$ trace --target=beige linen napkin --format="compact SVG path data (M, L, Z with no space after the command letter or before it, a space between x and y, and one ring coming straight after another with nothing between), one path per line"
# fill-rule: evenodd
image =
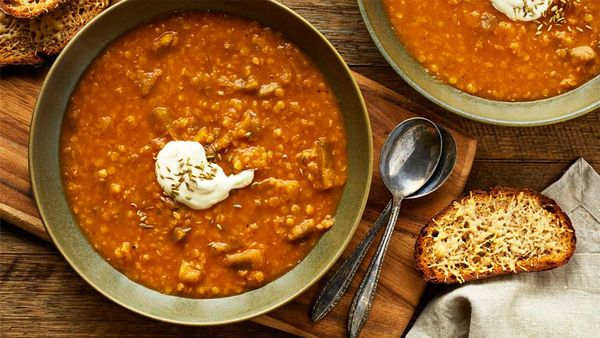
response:
M409 338L422 337L600 337L600 177L586 161L580 158L568 170L563 177L542 192L553 198L570 217L576 231L577 243L576 251L567 265L544 272L515 274L465 284L433 299L426 307L407 334Z

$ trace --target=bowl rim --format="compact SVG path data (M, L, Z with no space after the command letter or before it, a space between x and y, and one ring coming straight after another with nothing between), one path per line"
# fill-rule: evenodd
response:
M129 310L144 316L164 322L183 325L196 326L221 325L234 323L257 317L275 309L291 301L315 284L334 265L350 242L361 220L368 198L372 180L373 162L373 147L372 130L366 104L361 91L349 67L329 40L307 20L286 6L274 0L262 1L301 22L335 57L335 61L343 68L343 72L351 79L350 88L356 95L356 99L361 106L356 109L361 111L365 122L363 126L367 138L361 141L366 143L368 150L366 155L369 160L365 165L369 171L365 179L360 185L365 187L357 200L360 205L358 212L358 217L354 220L349 232L341 242L335 253L318 273L311 276L305 284L294 292L289 294L282 299L273 302L257 311L248 311L248 314L231 319L207 321L190 321L168 318L150 313L141 308L134 307L126 303L118 297L110 294L108 290L102 288L89 276L83 273L57 240L58 236L48 222L48 214L44 202L40 196L40 182L36 176L44 174L36 173L35 164L35 136L43 133L41 123L36 122L40 113L43 96L58 67L67 54L73 52L72 47L89 28L102 18L120 10L127 4L138 0L127 0L114 3L94 18L75 34L53 63L44 80L32 115L28 143L28 153L29 173L34 199L43 225L55 245L63 257L78 275L97 291L112 301ZM195 298L181 297L160 293L161 295L191 300L197 302L226 299L244 295L263 288L268 285L275 282L291 272L303 262L301 262L279 277L257 289L251 290L238 295L219 298ZM173 9L152 16L156 18L178 10ZM153 292L160 292L148 288L138 282L130 281ZM306 259L319 243L317 242L302 260ZM119 36L139 25L135 24L123 31ZM197 7L196 11L211 11L211 9ZM245 17L243 14L224 12L231 15ZM105 49L112 42L98 49L98 53ZM248 18L266 26L270 26L256 19ZM124 274L110 265L116 272L127 278ZM87 244L95 251L86 236ZM90 66L86 64L85 69ZM314 61L313 57L308 57Z
M435 104L451 112L463 117L476 121L488 124L513 127L531 127L548 125L567 121L578 117L600 108L600 97L593 103L571 112L564 114L560 114L556 117L528 120L493 118L479 115L475 112L463 110L432 94L410 76L400 64L388 51L386 47L382 42L378 33L370 19L364 2L369 0L357 0L358 5L362 20L373 42L386 61L403 80L410 86L419 93ZM499 106L503 106L502 108L508 109L524 105L533 105L537 103L541 103L555 101L569 96L583 88L593 83L600 83L600 74L597 75L579 86L561 94L546 98L528 101L506 101L492 100L473 95L448 85L441 81L435 79L428 73L426 74L439 86L448 87L453 96L461 96L467 99L476 101L477 108L490 105ZM387 15L387 10L383 24L389 27L392 26ZM404 45L396 36L395 42L404 50ZM406 51L405 51L411 59L415 59ZM418 64L424 73L425 68Z

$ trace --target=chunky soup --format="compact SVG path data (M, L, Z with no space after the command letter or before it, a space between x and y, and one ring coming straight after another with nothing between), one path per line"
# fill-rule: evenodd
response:
M326 79L302 52L279 33L250 20L220 13L185 12L173 14L142 25L121 36L96 58L82 77L71 98L63 123L61 139L61 167L64 186L73 213L92 245L105 259L131 279L163 293L202 298L239 294L261 286L289 271L303 259L323 233L332 226L347 174L346 138L338 103Z
M510 0L384 0L394 31L410 53L433 75L442 81L468 93L490 99L506 101L521 101L545 98L561 94L585 83L600 73L600 0L522 0L524 4L533 3L543 10L547 8L537 20L521 21L513 17L525 10L534 12L532 8L521 9L515 8L504 13L500 11Z

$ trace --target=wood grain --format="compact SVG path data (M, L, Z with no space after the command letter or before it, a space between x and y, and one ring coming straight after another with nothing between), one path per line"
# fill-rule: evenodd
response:
M468 134L478 138L478 148L476 160L494 160L535 161L546 162L550 161L571 162L579 157L583 157L590 162L600 161L600 109L573 120L557 124L546 126L522 128L506 127L484 124L472 121L446 111L430 102L405 83L389 66L368 67L358 66L351 69L374 80L401 95L405 99L397 104L408 110L418 113L431 112L449 121Z
M406 203L397 226L398 232L391 242L381 279L381 283L371 314L370 320L364 330L365 334L393 333L400 335L409 321L422 293L425 284L413 267L413 247L416 234L434 213L453 199L464 189L477 146L475 141L455 131L450 130L457 142L458 160L454 173L443 187L426 199ZM32 74L17 74L7 77L0 85L0 96L4 97L6 103L0 111L0 115L6 121L0 139L4 161L0 163L2 197L0 197L0 216L18 226L42 238L47 238L34 205L28 179L26 134L35 99L35 93L39 91L44 71ZM344 335L345 319L352 293L348 293L331 315L316 325L309 320L308 310L321 286L317 285L289 304L255 320L260 323L303 335L319 334ZM354 74L365 98L370 114L374 137L374 148L380 149L387 135L398 122L415 115L398 106L405 98L360 75ZM366 232L389 198L387 191L381 182L377 165L379 158L375 156L374 180L369 198L368 209L358 232L351 243L350 248L354 247ZM436 122L443 122L435 115L425 114Z
M406 84L385 61L373 44L360 17L355 0L280 0L316 26L333 44L352 69L382 84L401 95L395 104L417 113L431 113L448 120L478 139L477 155L466 189L476 188L483 189L500 184L541 190L560 176L577 157L582 156L600 171L599 132L600 110L570 121L547 127L523 128L506 128L486 125L458 117L432 104ZM220 327L195 329L171 325L148 320L116 306L89 287L68 265L51 245L5 223L0 226L0 331L2 335L21 336L64 336L68 334L78 336L215 336L254 336L273 337L283 335L268 328L248 322ZM44 269L37 270L22 261L12 264L17 257L29 257L36 262L52 261L56 269L52 273L60 276L56 283L37 289L35 293L26 291L13 293L11 289L22 282L26 274L31 281L27 284L31 289L36 282L43 283ZM16 77L37 78L43 76L43 69L34 71L28 68L0 72L0 86ZM4 89L0 94L0 111L12 111L7 106ZM27 130L16 130L16 135L24 145L27 141ZM4 163L8 146L0 142L0 163ZM8 132L4 118L0 113L0 137ZM31 192L26 190L19 198L21 205L25 206ZM429 288L430 292L425 294L424 301L430 299L439 288ZM368 203L376 206L386 202L372 199ZM4 183L0 182L0 202L4 195ZM8 309L20 309L19 315L12 316ZM371 220L377 215L368 212L365 217ZM554 135L566 135L567 140L557 139ZM11 274L4 274L8 266L13 266ZM8 174L0 171L0 181Z

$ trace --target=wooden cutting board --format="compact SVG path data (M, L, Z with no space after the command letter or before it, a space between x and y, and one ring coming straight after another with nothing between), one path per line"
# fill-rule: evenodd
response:
M425 283L414 268L413 254L415 238L421 228L436 212L449 203L463 191L475 155L476 141L454 129L438 117L424 111L418 113L450 129L457 143L458 159L453 173L446 184L430 196L414 201L405 201L384 264L380 282L368 322L362 333L363 337L385 336L400 336L408 324L425 287ZM34 105L47 69L13 69L0 74L0 217L44 239L49 240L38 214L32 195L29 179L27 154L29 126ZM379 151L388 133L398 122L417 115L402 106L414 106L408 99L359 74L354 73L367 103L374 135L374 176L367 207L355 236L342 257L346 257L362 238L386 204L390 197L379 177ZM312 323L309 318L311 305L325 280L322 280L302 295L286 305L265 315L257 317L253 321L302 336L344 336L348 309L360 279L356 277L346 295L329 315L317 324ZM363 275L374 249L373 247L362 265L358 277Z

